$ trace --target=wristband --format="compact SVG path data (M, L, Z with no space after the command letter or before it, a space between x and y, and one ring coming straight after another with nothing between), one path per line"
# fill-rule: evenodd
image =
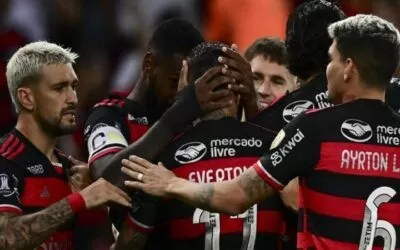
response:
M76 192L75 192L71 194L67 197L68 204L69 203L74 214L78 212L86 209L86 206L85 201L80 193Z

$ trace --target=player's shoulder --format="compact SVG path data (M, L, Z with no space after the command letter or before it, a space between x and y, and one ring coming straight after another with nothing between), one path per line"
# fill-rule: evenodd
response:
M124 113L124 108L126 105L126 101L121 99L109 99L107 98L97 103L91 108L89 112L89 116L108 115L116 112L120 114Z
M269 137L274 137L277 133L277 131L270 129L264 127L250 121L243 121L245 122L241 122L241 128L246 131L250 131L251 133L265 136Z

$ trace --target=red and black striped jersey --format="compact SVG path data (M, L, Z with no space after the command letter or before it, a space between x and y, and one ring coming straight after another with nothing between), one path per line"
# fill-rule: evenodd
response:
M105 99L94 106L89 114L85 124L84 134L89 156L88 162L90 163L103 156L117 152L128 146L129 144L134 142L147 132L152 123L147 116L145 109L132 100L126 99Z
M250 123L242 123L233 118L222 118L224 119L202 121L174 140L163 153L159 159L168 168L178 176L195 182L208 183L232 179L236 177L253 164L269 147L275 133ZM282 217L282 211L283 205L278 194L263 202L255 205L241 215L231 216L215 213L192 207L176 200L165 201L159 208L160 213L159 218L161 227L164 231L156 233L166 234L168 238L165 249L231 249L278 249L283 224Z
M295 177L300 176L300 208L302 215L299 221L298 248L305 249L381 249L400 249L400 140L400 117L387 105L378 100L359 99L348 103L317 111L309 111L295 119L281 130L273 142L270 151L253 166L260 176L271 186L280 189Z
M58 151L55 152L59 159L60 163L53 163L16 129L3 137L0 146L0 212L14 213L18 215L22 215L34 213L41 210L71 194L71 190L68 181L67 172L71 165L70 161ZM73 231L74 221L65 225L40 246L44 249L73 249Z

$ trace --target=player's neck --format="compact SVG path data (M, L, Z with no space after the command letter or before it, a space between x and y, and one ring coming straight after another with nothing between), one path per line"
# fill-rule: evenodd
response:
M145 76L142 71L142 73L140 75L138 80L134 88L130 93L127 98L128 99L135 101L139 103L142 103L146 100L144 100L147 95L147 91L149 86L148 78L147 80Z
M343 95L342 102L343 103L356 100L359 99L364 99L379 100L383 102L385 102L385 91L381 89L372 87L368 88L362 87L358 87L351 91L349 91Z
M237 116L236 112L232 112L232 110L227 109L229 108L223 108L225 109L220 109L212 112L203 116L201 119L202 120L218 120L227 117L231 117L236 118Z
M45 154L50 161L53 161L55 145L56 145L56 137L51 136L47 133L45 133L33 118L32 116L25 114L20 114L17 121L16 128L19 132L23 135L37 148L44 154Z

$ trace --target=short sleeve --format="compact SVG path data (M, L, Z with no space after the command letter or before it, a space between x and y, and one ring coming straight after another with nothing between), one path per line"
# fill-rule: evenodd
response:
M17 170L17 166L15 166L4 159L0 159L0 213L5 212L10 213L14 213L18 215L23 214L22 207L20 201L20 195L23 190L23 181L24 179L21 173Z
M85 125L84 133L85 141L89 156L88 160L89 164L106 155L115 153L127 147L130 138L125 119L124 114L111 107L96 107L91 113L87 119Z
M320 142L318 139L318 131L316 131L306 114L301 114L281 130L277 135L271 145L269 152L265 155L255 164L253 166L261 178L262 178L271 186L279 190L283 188L290 181L296 177L301 176L312 170L319 159L320 147Z

